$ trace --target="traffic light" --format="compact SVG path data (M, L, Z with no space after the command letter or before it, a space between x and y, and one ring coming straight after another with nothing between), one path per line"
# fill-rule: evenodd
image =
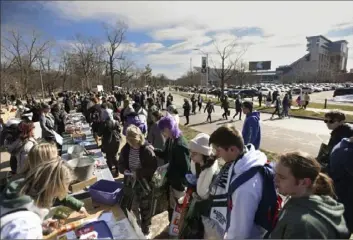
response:
M201 71L202 73L206 73L207 71L207 58L206 57L202 57Z

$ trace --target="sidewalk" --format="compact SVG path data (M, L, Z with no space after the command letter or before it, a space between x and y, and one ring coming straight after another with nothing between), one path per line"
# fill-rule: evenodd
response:
M342 112L347 115L352 115L353 117L353 111L348 111L340 110L339 108L335 109L325 109L313 108L307 107L306 110L315 112L320 113L325 113L334 110L338 110ZM174 92L177 94L187 94L191 97L194 93L186 92ZM234 108L234 104L232 104L232 102L234 103L235 99L233 98L228 98L230 102L230 107L233 108ZM255 97L253 102L255 106L259 106L258 100ZM212 99L216 99L217 98L213 96L215 95L208 95L208 97ZM299 107L292 105L291 109L299 109ZM245 100L252 101L252 98L246 98L242 100L244 101ZM201 94L201 96L206 97L206 94ZM265 106L265 102L264 103L263 101L262 106ZM273 103L271 106L274 107ZM310 102L309 105L310 107Z
M271 119L271 114L261 113L261 123L262 133L261 148L265 149L269 151L278 153L290 151L295 151L299 150L307 152L313 156L317 155L321 143L327 142L330 136L329 131L324 123L320 120L309 120L297 118L283 119ZM210 134L220 126L227 123L233 124L237 129L241 130L243 126L243 118L240 122L237 118L233 120L232 116L235 110L231 110L231 116L226 120L222 118L223 111L216 104L214 113L212 113L212 123L205 122L207 115L203 110L195 115L190 115L190 124L187 126L197 131ZM179 110L182 106L184 97L177 93L174 93L174 104ZM180 112L180 124L185 124L185 117L182 117L182 109Z

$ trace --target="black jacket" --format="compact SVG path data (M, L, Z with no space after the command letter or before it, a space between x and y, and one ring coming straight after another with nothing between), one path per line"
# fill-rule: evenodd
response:
M166 141L164 149L155 149L156 155L161 158L164 159L165 163L169 163L167 174L167 180L170 185L176 190L180 191L184 191L185 187L187 186L187 182L185 176L190 170L190 153L185 139L182 135L178 138L173 140L169 138Z
M150 182L153 176L153 175L157 168L157 160L156 156L154 152L149 144L144 144L146 145L141 146L139 153L139 157L141 164L141 168L137 170L136 175L138 179L144 178ZM130 146L127 142L122 149L120 154L119 161L119 172L123 174L125 170L130 170L129 165L129 160Z
M101 123L99 128L98 135L102 137L102 152L106 153L108 152L113 153L117 153L119 149L121 137L120 132L121 134L121 130L119 125L116 121L108 120L102 123Z
M328 144L329 150L330 154L332 150L343 138L348 138L352 136L353 136L353 129L347 124L342 124L342 125L338 127L331 132L331 137Z

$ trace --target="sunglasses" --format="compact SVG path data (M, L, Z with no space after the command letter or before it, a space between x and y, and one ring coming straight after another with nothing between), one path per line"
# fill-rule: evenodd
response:
M330 123L331 124L335 122L336 121L330 120L326 120L325 118L324 122L326 123Z

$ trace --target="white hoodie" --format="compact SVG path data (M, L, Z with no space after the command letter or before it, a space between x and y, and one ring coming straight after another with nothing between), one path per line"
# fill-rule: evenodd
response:
M255 215L262 197L263 185L263 179L260 173L257 173L256 175L236 189L232 195L232 207L229 228L224 239L231 239L262 238L267 231L254 223ZM256 150L252 144L249 151L238 161L234 165L233 170L234 172L232 180L233 181L243 173L253 167L266 165L267 159L266 155L258 150Z
M232 209L230 215L230 219L229 228L223 237L226 239L262 238L266 231L262 228L254 223L255 214L262 196L263 182L262 176L258 172L256 175L237 188L232 195ZM244 156L235 163L228 165L226 164L220 173L218 178L219 182L212 188L212 195L218 196L227 195L230 182L230 176L232 176L232 182L243 173L253 167L263 165L267 162L267 158L265 154L255 149L253 145L249 144L247 147L247 151ZM226 230L227 222L227 213L228 207L227 202L227 198L222 198L214 199L214 202L225 202L225 206L216 206L211 208L210 218L217 223L217 228L219 233Z
M23 209L23 211L19 211L5 215L8 212L16 210L14 209L8 209L1 206L1 214L6 216L1 217L1 226L0 239L43 239L42 228L42 224L44 217L48 214L49 210L47 209L35 207L33 201L25 205L19 207L19 209Z

